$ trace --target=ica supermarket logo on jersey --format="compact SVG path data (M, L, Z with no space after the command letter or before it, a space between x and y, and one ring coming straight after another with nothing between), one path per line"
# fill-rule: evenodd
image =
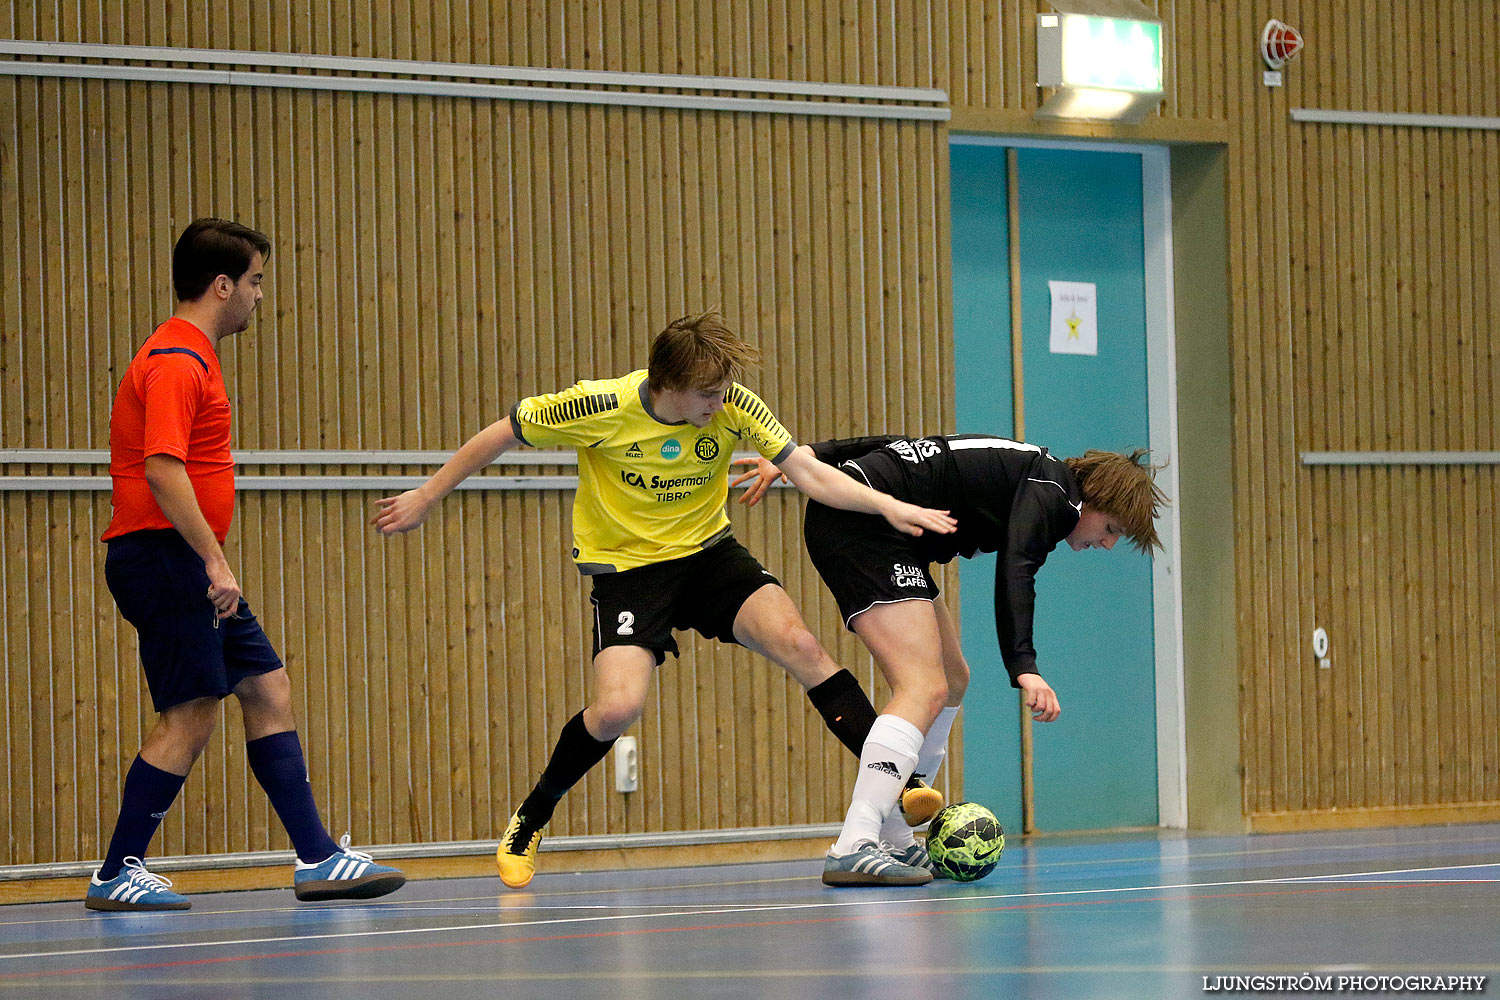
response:
M707 436L701 436L696 439L694 447L694 453L701 462L710 462L718 457L720 449L718 442L714 438Z
M680 442L675 439L669 439L663 443L660 450L661 456L665 459L671 461L678 459L681 455L682 449Z

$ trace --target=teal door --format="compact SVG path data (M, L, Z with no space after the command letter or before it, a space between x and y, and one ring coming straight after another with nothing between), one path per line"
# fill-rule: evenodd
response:
M1019 244L1025 437L1062 458L1093 448L1124 451L1148 445L1145 260L1140 154L1044 148L1018 149L1019 227L1010 232L1005 147L956 142L951 147L957 430L1013 434L1009 256L1012 239ZM1041 831L1101 829L1156 825L1158 819L1155 667L1151 561L1123 543L1112 552L1075 552L1061 544L1039 572L1035 635L1041 673L1057 691L1064 712L1058 722L1033 725L1036 824ZM1020 830L1019 710L996 646L992 611L994 556L963 562L961 634L974 677L965 703L966 797L990 806L1008 829ZM1051 352L1051 281L1092 283L1097 303L1097 355Z

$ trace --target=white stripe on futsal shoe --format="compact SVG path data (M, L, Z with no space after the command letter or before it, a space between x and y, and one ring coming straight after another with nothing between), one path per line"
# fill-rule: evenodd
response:
M145 869L143 860L134 856L123 858L121 870L113 880L101 881L96 870L83 901L86 908L105 911L138 910L150 911L188 909L191 903L185 897L170 890L171 881Z
M932 880L932 872L904 864L891 857L873 842L862 842L855 851L847 855L827 854L822 879L824 884L832 886L922 885Z
M322 861L314 864L297 861L294 872L294 888L297 899L309 901L336 899L368 899L384 895L397 889L406 882L404 875L397 869L375 863L371 855L349 848L349 836L346 832L339 842L338 851Z

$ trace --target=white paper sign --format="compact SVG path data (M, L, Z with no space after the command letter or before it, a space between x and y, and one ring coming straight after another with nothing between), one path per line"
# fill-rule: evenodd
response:
M1097 330L1096 287L1094 283L1055 281L1048 281L1051 297L1050 346L1051 353L1097 355Z

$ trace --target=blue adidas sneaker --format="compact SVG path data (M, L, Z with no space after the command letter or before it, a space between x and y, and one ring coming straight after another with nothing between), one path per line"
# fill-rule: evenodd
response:
M906 886L926 884L932 880L932 873L926 869L904 864L887 854L875 843L867 841L858 845L857 850L845 855L836 855L831 852L826 856L822 882L830 886Z
M889 857L906 866L924 869L931 873L934 879L948 878L933 863L927 850L921 843L915 842L904 848L898 848L891 844L881 843L881 848Z
M297 900L310 901L349 899L369 899L389 894L404 885L405 875L396 868L375 863L370 855L349 848L350 836L346 832L339 842L339 851L319 863L309 865L299 860L295 866L294 889Z
M191 904L188 898L171 890L172 882L162 876L149 872L140 858L132 856L124 858L124 866L115 878L105 881L99 880L97 870L91 878L84 902L86 908L103 911L128 911L145 912L189 909Z

